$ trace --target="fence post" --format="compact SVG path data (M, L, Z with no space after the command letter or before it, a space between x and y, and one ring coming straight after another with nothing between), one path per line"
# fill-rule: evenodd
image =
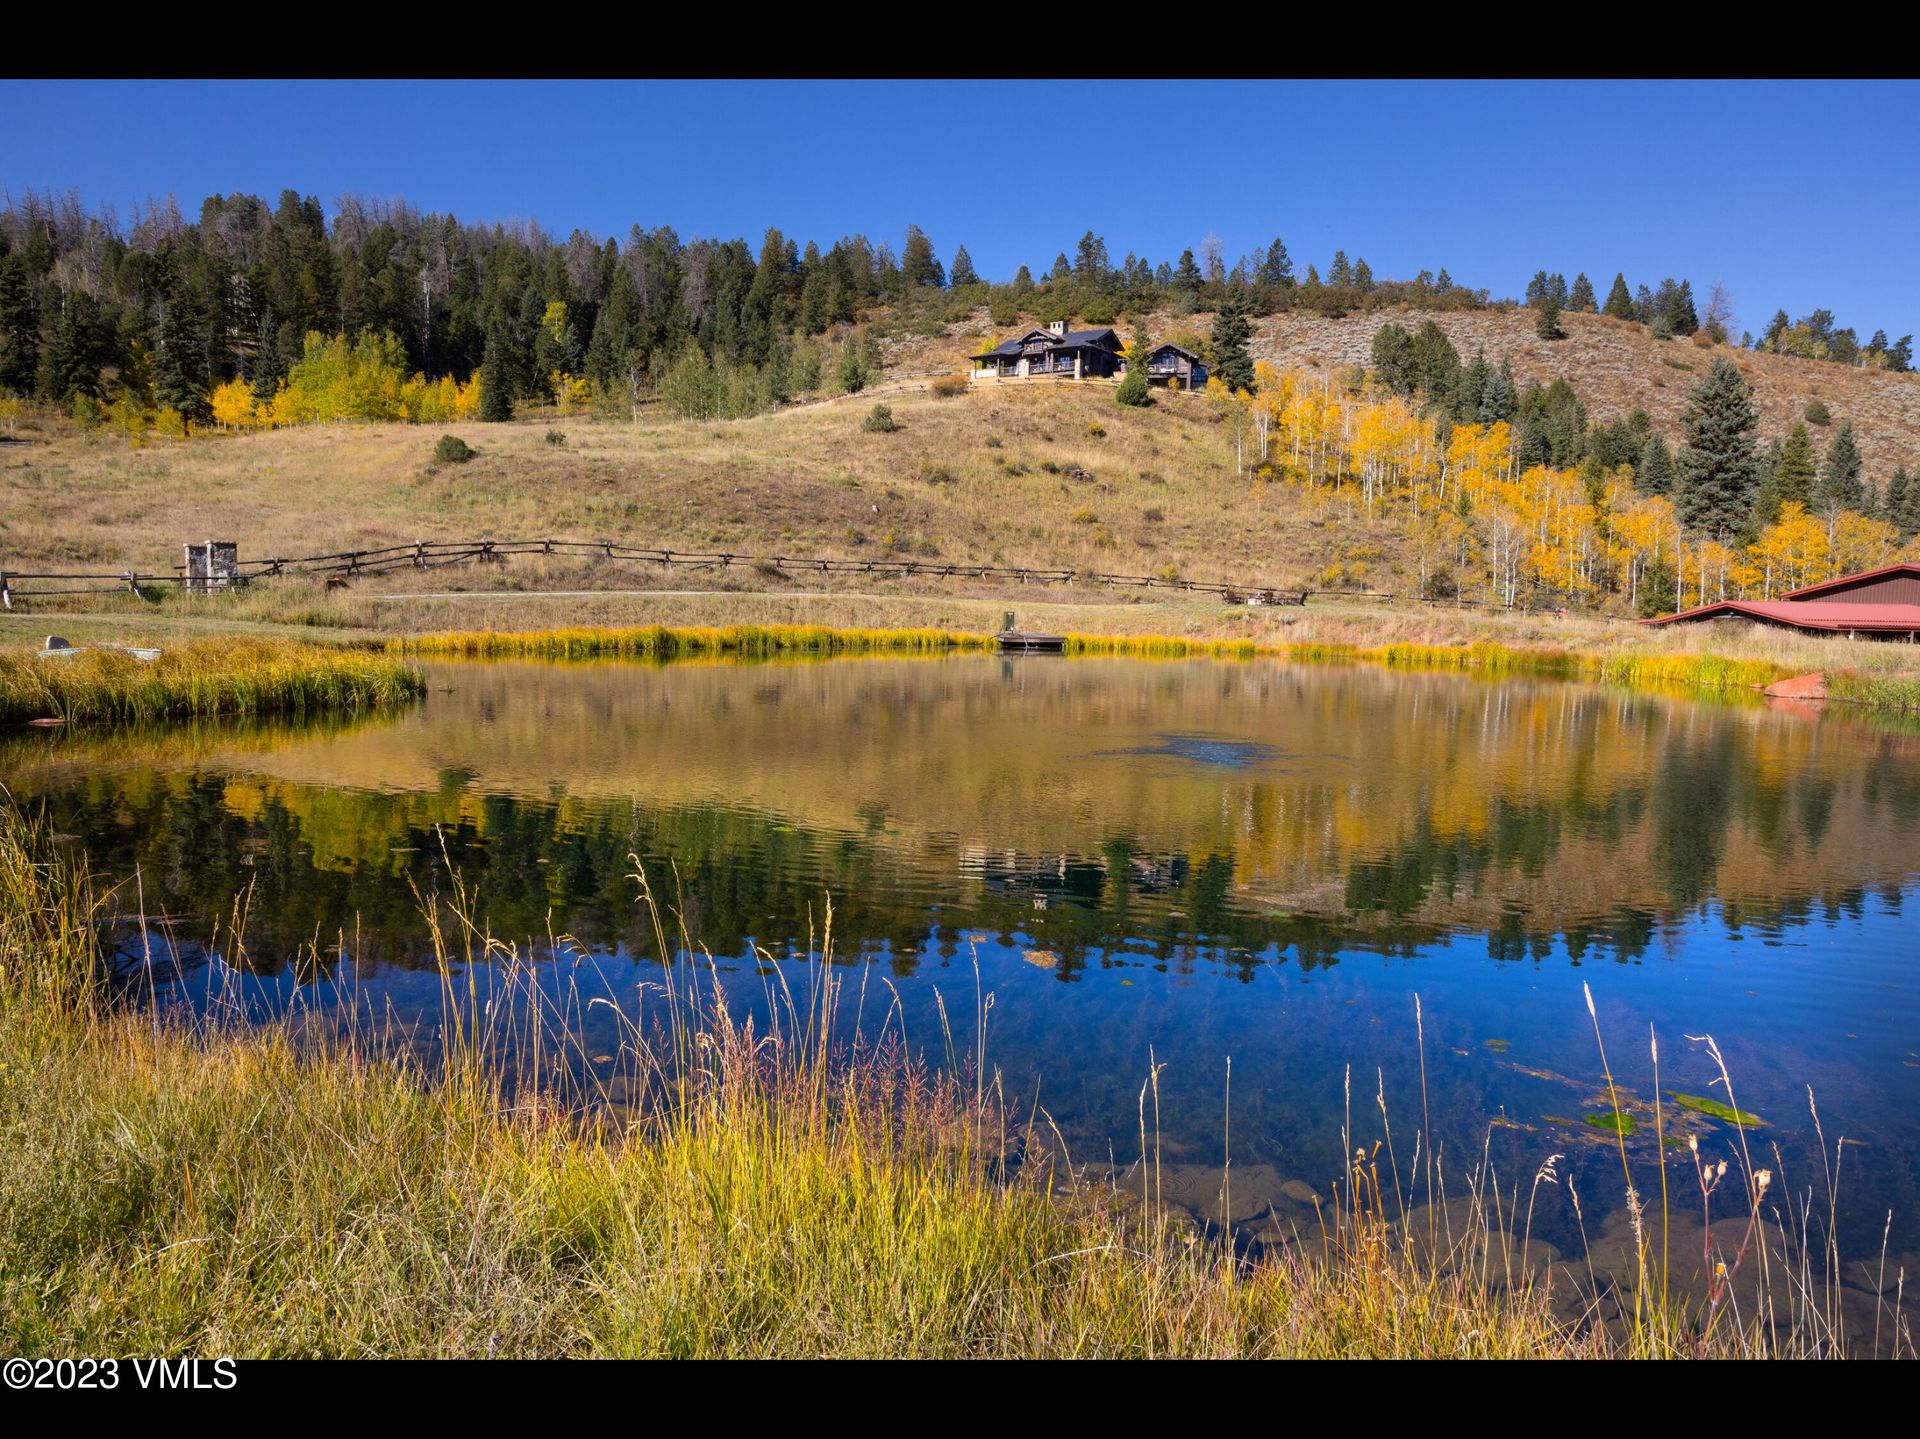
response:
M13 600L12 593L6 572L0 569L0 606L6 611L11 611L13 607Z
M427 567L426 548L424 540L416 540L415 547L415 564L417 568L423 570Z

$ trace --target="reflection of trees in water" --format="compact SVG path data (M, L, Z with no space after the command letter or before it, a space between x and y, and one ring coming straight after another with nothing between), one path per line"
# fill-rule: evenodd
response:
M275 968L308 946L334 947L342 931L365 958L419 965L423 936L414 887L429 898L448 894L447 860L480 899L480 920L502 939L541 942L550 930L600 949L650 953L653 937L637 903L630 854L638 854L674 933L681 915L694 942L731 961L756 944L778 954L822 935L830 895L840 956L883 959L904 975L927 953L964 960L968 931L1050 950L1057 978L1072 982L1095 960L1149 963L1181 971L1205 962L1249 976L1276 953L1306 968L1332 962L1343 948L1412 956L1445 932L1432 906L1480 901L1490 954L1502 959L1540 958L1560 939L1572 956L1644 954L1660 922L1715 896L1730 852L1769 857L1765 872L1784 876L1830 840L1873 848L1872 835L1907 833L1920 819L1920 781L1902 740L1887 738L1849 773L1816 754L1794 769L1775 764L1753 730L1725 727L1666 738L1648 776L1633 783L1588 773L1550 796L1491 794L1469 828L1454 803L1444 828L1429 801L1400 842L1338 858L1346 914L1261 911L1235 884L1248 860L1257 874L1274 856L1219 844L1170 855L1120 833L1072 854L997 853L955 834L894 840L887 812L876 808L855 830L811 830L739 805L690 804L658 809L556 793L549 802L470 792L471 770L443 768L432 791L391 793L249 782L210 772L95 776L53 799L59 826L85 836L98 868L118 879L140 869L148 908L198 932L248 894L248 949L256 964ZM1771 929L1857 908L1873 875L1836 875L1831 862L1796 891L1724 899L1727 923ZM1652 856L1659 893L1620 895L1606 912L1583 914L1553 892L1552 862L1569 846L1582 872L1586 854ZM1527 894L1499 900L1495 876L1533 881Z

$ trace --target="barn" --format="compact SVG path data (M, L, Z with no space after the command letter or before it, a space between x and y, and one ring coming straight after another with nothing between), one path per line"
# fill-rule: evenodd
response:
M1792 591L1773 601L1724 600L1640 622L1649 625L1729 621L1745 621L1814 633L1845 634L1852 637L1920 640L1920 562L1904 561L1877 569L1840 577Z

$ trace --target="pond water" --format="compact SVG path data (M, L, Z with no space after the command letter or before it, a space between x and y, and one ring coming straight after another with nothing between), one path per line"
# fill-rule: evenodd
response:
M446 893L452 861L493 934L543 950L547 934L571 935L595 961L548 965L550 982L626 1004L660 973L651 928L630 875L636 854L743 1008L764 999L771 969L797 965L831 898L836 957L869 992L865 1022L896 1002L910 1042L940 1060L937 993L961 1046L979 1042L976 988L992 994L984 1049L1017 1111L1045 1108L1078 1159L1137 1158L1142 1083L1157 1062L1163 1162L1203 1177L1231 1151L1234 1168L1326 1187L1341 1168L1343 1126L1359 1145L1381 1137L1380 1095L1403 1147L1425 1120L1444 1161L1460 1173L1486 1158L1524 1194L1542 1160L1559 1153L1593 1214L1621 1189L1601 1066L1582 986L1590 986L1616 1079L1638 1101L1653 1097L1649 1027L1660 1035L1661 1090L1725 1100L1701 1035L1724 1050L1755 1154L1797 1190L1825 1184L1807 1091L1842 1162L1842 1241L1850 1253L1877 1253L1890 1210L1894 1252L1920 1250L1920 978L1910 906L1920 899L1920 739L1846 717L1571 685L1254 662L967 658L768 664L433 664L427 701L404 715L352 725L214 725L121 734L38 732L0 740L0 773L112 878L139 876L161 1002L202 1003L216 990L261 1014L355 998L432 1033L442 996L414 892ZM245 963L235 969L200 947L245 894ZM1722 1121L1668 1109L1666 1120L1722 1156L1740 1137ZM613 1010L579 1003L591 1050L615 1044ZM1644 1111L1630 1147L1646 1190L1658 1152ZM1541 1228L1564 1234L1573 1220L1560 1186L1542 1200ZM1669 1182L1690 1193L1693 1161L1682 1146L1668 1151Z

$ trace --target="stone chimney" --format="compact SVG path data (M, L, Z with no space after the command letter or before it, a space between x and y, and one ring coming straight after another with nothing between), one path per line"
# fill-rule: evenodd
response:
M1063 319L1048 321L1045 329L1057 338L1064 338L1067 332L1067 321Z

